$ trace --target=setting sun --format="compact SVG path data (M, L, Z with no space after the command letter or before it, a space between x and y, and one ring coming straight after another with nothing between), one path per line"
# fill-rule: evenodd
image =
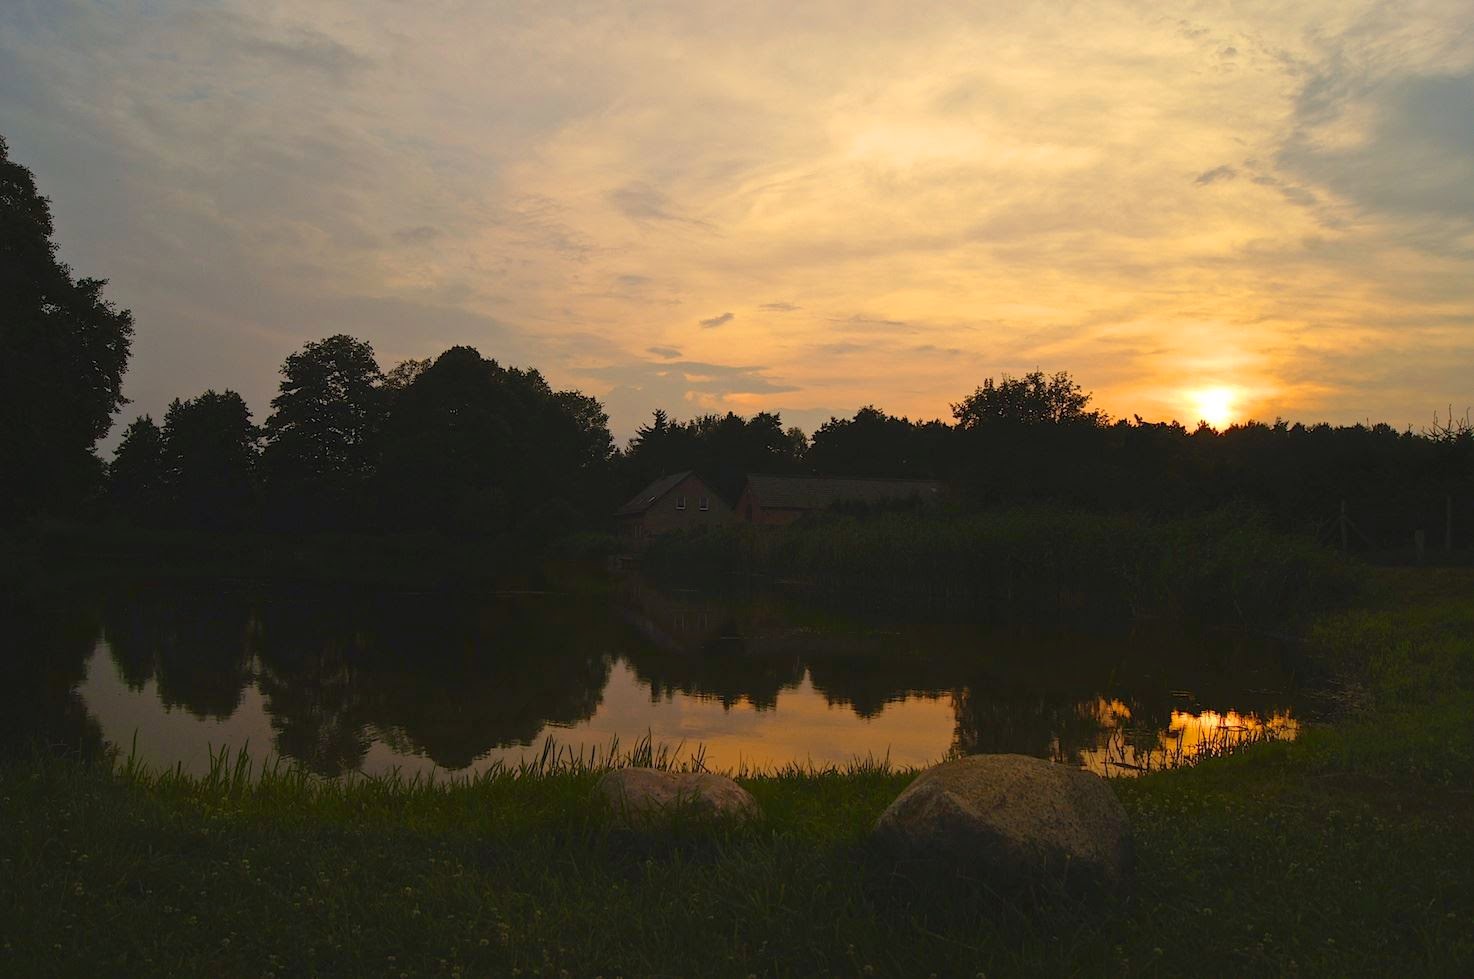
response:
M1236 407L1234 391L1224 387L1216 387L1199 391L1194 394L1194 421L1203 420L1216 429L1222 429L1234 421Z

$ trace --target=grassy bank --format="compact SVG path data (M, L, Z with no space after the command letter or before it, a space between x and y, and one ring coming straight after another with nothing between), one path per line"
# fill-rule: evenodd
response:
M258 780L223 763L209 779L106 771L42 758L5 766L0 783L0 973L23 975L869 975L1173 975L1212 966L1238 973L1338 975L1468 975L1474 968L1474 794L1474 576L1467 572L1377 572L1359 609L1320 619L1307 646L1346 713L1337 723L1191 769L1112 783L1133 820L1139 857L1137 885L1103 908L1083 908L1060 896L1020 906L967 879L941 887L912 882L865 847L865 832L909 776L872 765L845 772L787 772L743 779L767 814L751 829L680 823L656 838L626 838L589 799L597 767L564 762L436 786L380 780L323 782L286 770Z
M1163 619L1197 623L1267 624L1322 608L1354 593L1357 571L1308 539L1277 533L1251 510L1227 509L1189 518L1155 521L1131 515L1105 516L1060 508L1040 507L952 515L889 513L861 517L830 514L781 529L755 530L746 524L658 540L644 556L643 567L658 577L754 575L783 581L836 602L867 607L878 603L911 608L973 609L993 620L1080 621Z

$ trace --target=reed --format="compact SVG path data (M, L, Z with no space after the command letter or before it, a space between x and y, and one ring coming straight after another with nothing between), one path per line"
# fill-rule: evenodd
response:
M643 566L657 576L745 576L802 590L833 603L872 606L878 602L931 614L943 609L1001 619L1042 622L1165 619L1196 623L1263 625L1323 608L1355 594L1358 571L1309 539L1277 533L1252 511L1230 509L1167 522L1043 507L964 514L882 513L866 517L829 514L781 529L757 529L741 525L660 540L644 555Z

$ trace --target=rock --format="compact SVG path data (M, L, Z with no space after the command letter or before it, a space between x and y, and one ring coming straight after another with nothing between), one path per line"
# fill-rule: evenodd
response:
M758 817L760 811L754 797L730 778L710 773L672 773L649 768L623 768L610 771L600 778L596 788L620 817L630 824L647 823L665 813L687 808L701 815L728 818L746 819Z
M1122 807L1103 777L1066 766L1022 755L974 755L937 765L918 776L877 819L875 838L907 855L980 876L991 884L1033 884L1051 880L1072 883L1093 882L1111 887L1125 882L1131 873L1133 854L1130 827Z

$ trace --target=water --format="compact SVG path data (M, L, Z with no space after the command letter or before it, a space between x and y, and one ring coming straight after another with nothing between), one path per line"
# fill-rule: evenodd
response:
M1278 650L1259 640L1143 631L1096 635L992 629L977 624L890 622L834 616L770 595L718 596L660 590L634 578L603 594L492 595L314 590L221 583L191 588L140 587L31 605L9 630L17 641L4 742L39 734L54 742L111 742L153 764L203 770L213 746L282 754L322 774L481 770L492 763L536 754L546 737L583 751L649 736L719 769L841 763L869 756L920 766L959 752L1019 752L1115 775L1189 755L1198 747L1264 730L1291 737L1297 728L1292 683Z

